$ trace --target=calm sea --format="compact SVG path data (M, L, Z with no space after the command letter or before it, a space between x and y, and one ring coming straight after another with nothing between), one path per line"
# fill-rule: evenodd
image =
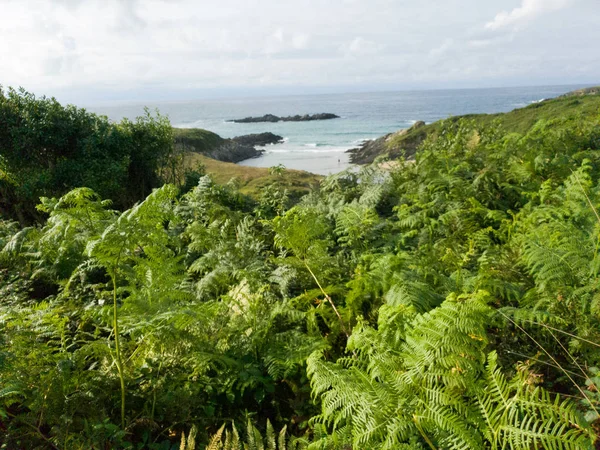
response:
M175 127L204 128L225 137L270 131L284 137L285 143L267 146L263 156L239 163L244 165L266 167L282 164L288 168L305 170L322 174L336 173L349 165L345 151L358 145L364 140L372 139L397 130L410 127L415 121L422 120L428 123L454 115L504 112L583 87L579 85L564 86L552 86L388 92L248 98L212 100L201 100L185 102L137 104L91 107L86 109L105 115L114 120L119 120L124 117L133 118L142 114L144 106L159 110L163 114L168 116ZM251 116L259 116L269 113L281 116L318 113L320 112L336 113L342 118L323 121L242 124L232 123L227 120Z

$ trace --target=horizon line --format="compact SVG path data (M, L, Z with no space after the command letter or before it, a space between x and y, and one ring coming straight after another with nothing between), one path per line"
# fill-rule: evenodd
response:
M192 96L187 99L161 100L109 100L102 102L81 102L83 108L93 107L130 106L140 106L150 104L182 104L203 101L208 101L212 102L224 100L239 99L267 98L286 97L313 97L334 95L365 94L377 94L407 92L457 91L466 91L508 89L530 88L573 87L577 86L584 87L591 87L600 86L600 80L595 83L579 83L533 84L503 85L480 87L443 87L421 88L394 88L355 90L335 91L333 86L331 92L293 93L249 93L241 95L236 95L234 91L230 96L226 94L217 96ZM282 89L322 89L318 86L302 86L293 86L279 87ZM232 91L246 88L232 87ZM279 89L276 87L271 87L271 89ZM74 104L71 101L66 104ZM227 90L227 88L218 88L220 89ZM56 96L45 96L51 98ZM247 88L251 90L254 88Z

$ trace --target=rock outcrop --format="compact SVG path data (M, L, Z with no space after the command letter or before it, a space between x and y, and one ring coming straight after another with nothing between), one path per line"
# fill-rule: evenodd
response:
M180 151L185 152L192 152L199 153L219 161L236 163L244 160L261 156L264 151L255 148L255 145L265 145L264 142L269 143L276 139L281 141L281 137L269 133L265 133L258 135L241 136L237 138L229 139L225 139L216 134L206 130L200 129L189 129L173 128L174 134L175 148Z
M572 97L590 95L600 95L600 86L596 86L594 87L590 87L577 90L566 93L558 98Z
M350 154L350 162L356 164L368 164L374 161L376 157L386 154L392 159L394 159L402 156L407 157L412 157L416 151L417 147L422 143L426 136L422 129L425 125L423 121L418 121L408 129L404 129L397 132L391 133L376 139L365 141L360 147L351 149L346 152Z
M270 132L263 132L265 133L252 134L240 136L231 139L241 145L262 146L283 142L283 137Z
M259 157L264 153L264 150L260 150L251 145L244 145L239 143L232 139L225 139L223 143L211 151L204 153L207 156L220 161L236 163L244 160Z
M252 123L269 122L273 123L282 121L285 122L300 122L304 121L327 120L338 118L340 117L335 114L329 113L317 113L319 114L307 115L298 115L283 117L276 116L272 114L268 114L258 117L248 117L241 119L236 119L230 120L230 122L239 123Z

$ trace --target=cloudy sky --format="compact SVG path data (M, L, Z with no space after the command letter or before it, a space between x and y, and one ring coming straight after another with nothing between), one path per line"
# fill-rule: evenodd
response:
M87 103L138 100L176 100L211 96L280 93L365 91L371 90L600 83L600 0L208 0L0 0L0 85L24 87L32 92L50 94L68 102Z

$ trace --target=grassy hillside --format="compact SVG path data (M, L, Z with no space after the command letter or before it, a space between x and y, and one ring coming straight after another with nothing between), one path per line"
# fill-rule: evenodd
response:
M182 144L188 147L192 147L202 153L208 152L218 146L223 144L225 140L215 133L203 129L193 128L173 128L174 139L176 144Z
M236 163L248 159L260 156L262 151L255 148L257 144L252 142L252 140L225 139L214 133L207 130L194 128L189 129L173 128L174 143L176 151L183 152L192 152L199 153L214 159L221 161ZM249 135L244 138L251 138Z
M550 120L558 118L567 118L580 115L587 117L600 116L600 88L589 88L582 90L574 91L557 98L545 100L507 113L487 114L472 114L448 118L446 121L458 121L462 119L469 119L480 125L486 125L496 121L505 132L512 132L525 133L531 129L534 124L540 120ZM402 130L379 139L378 145L371 145L367 152L365 148L354 151L352 157L353 161L360 164L372 162L376 157L386 154L393 160L404 155L411 157L427 136L436 136L441 128L443 121L438 121L428 125Z

